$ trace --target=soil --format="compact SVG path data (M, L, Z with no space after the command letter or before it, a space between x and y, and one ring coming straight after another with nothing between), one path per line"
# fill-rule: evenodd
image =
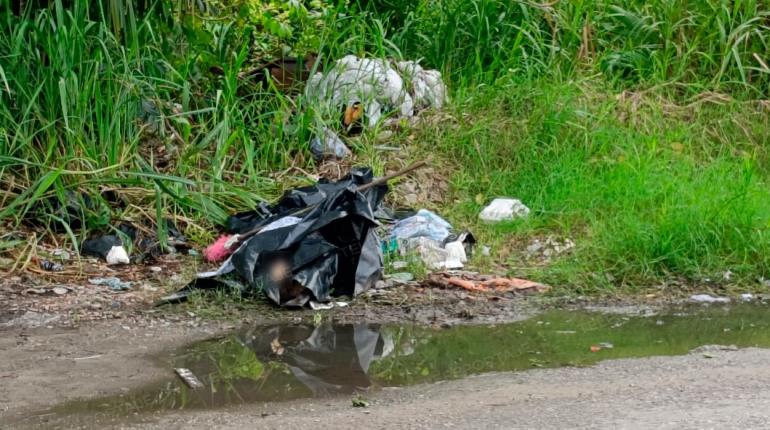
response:
M316 311L281 309L261 299L242 306L201 301L195 303L154 308L151 304L161 296L180 287L191 274L180 259L169 257L161 270L150 268L155 266L94 267L88 275L56 280L30 275L6 277L0 284L0 427L22 425L27 419L34 418L51 406L75 399L93 398L123 392L146 384L168 373L153 357L191 342L212 337L241 325L285 321L312 320ZM337 321L408 322L440 326L468 323L490 323L516 321L531 316L537 309L536 298L513 293L497 294L468 293L462 290L403 285L368 292L352 301L349 306L319 312ZM87 279L97 273L100 268L103 276L114 276L134 282L129 292L113 292L106 286L91 285ZM66 287L64 295L53 292L56 287Z
M200 300L193 303L155 308L151 305L157 298L184 285L197 268L189 266L182 257L168 257L160 271L149 266L109 268L94 266L88 274L57 281L34 276L6 277L0 284L0 428L105 428L103 424L71 417L65 422L49 408L76 399L90 399L126 392L167 376L173 371L153 357L198 340L214 337L244 324L313 320L318 311L281 309L261 300L239 304ZM536 386L549 378L547 372L585 372L577 369L528 373L524 375L487 376L452 382L375 393L374 409L350 410L350 399L315 400L268 405L231 412L216 411L162 415L149 428L251 428L257 418L264 428L307 427L353 428L364 413L375 427L431 427L442 426L509 428L510 422L525 422L513 412L534 408L536 395L549 401L582 403L580 392L590 392L590 377L561 394L554 386L540 393ZM514 293L475 293L456 288L442 288L409 284L369 292L350 302L349 306L319 312L325 317L341 322L413 322L433 326L510 322L530 317L549 303L539 296ZM104 286L90 285L88 278L98 273L134 282L129 292L115 292ZM609 397L624 386L614 383L600 394ZM138 422L125 418L119 424L128 428ZM485 418L482 411L508 411ZM66 287L65 294L56 294L54 287ZM601 373L596 380L609 381ZM559 303L579 307L582 303Z

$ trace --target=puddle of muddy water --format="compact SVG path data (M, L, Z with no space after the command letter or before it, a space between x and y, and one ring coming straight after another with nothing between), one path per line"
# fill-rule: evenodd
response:
M711 344L770 347L768 307L760 305L740 305L733 307L709 307L680 309L654 315L638 316L568 311L552 311L526 321L494 326L459 326L441 330L409 325L278 325L247 328L223 338L197 343L173 354L168 358L170 379L124 395L67 403L56 409L57 414L97 413L115 416L165 410L217 408L228 405L346 394L384 387L401 386L459 378L473 374L495 371L514 371L541 367L582 366L609 359L683 354L699 346ZM204 388L193 390L171 375L174 367L189 368L204 383Z

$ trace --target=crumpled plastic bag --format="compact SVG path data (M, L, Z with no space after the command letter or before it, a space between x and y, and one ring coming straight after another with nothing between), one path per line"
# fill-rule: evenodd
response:
M393 62L384 59L364 58L349 55L340 59L324 73L318 73L311 77L306 86L305 94L314 105L321 108L324 114L331 117L338 114L342 108L360 103L364 106L364 114L370 127L374 127L384 115L394 114L404 118L412 117L416 111L430 107L440 109L447 100L447 91L440 72L433 70L425 70L415 61Z

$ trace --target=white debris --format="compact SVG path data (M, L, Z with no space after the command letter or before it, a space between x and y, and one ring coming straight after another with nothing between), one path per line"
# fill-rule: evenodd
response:
M374 127L384 115L394 113L398 116L408 118L414 116L415 110L429 107L440 108L446 101L446 90L440 72L433 70L425 70L415 62L403 62L394 64L387 60L372 58L360 58L352 55L348 55L337 61L331 69L324 73L318 73L309 79L305 93L312 103L322 108L327 115L338 115L341 110L359 103L363 106L363 111L369 127Z
M123 246L113 246L109 251L105 259L108 265L129 264L130 260L128 254Z
M421 67L418 62L412 61L397 62L396 67L404 78L407 84L411 83L414 108L417 110L429 108L441 109L447 99L447 91L440 72L436 70L426 70Z
M445 269L460 269L467 260L464 246L462 242L458 241L448 243L442 247L441 243L424 236L418 236L401 242L400 248L406 252L414 251L418 254L422 262L429 268L434 270Z
M484 221L491 222L497 222L507 220L511 220L528 216L530 209L517 199L507 198L496 198L488 206L483 209L479 215L479 218Z
M174 370L176 374L181 378L186 385L193 389L203 388L204 386L203 384L190 369L184 368L175 368Z
M690 301L701 303L729 303L730 299L726 297L718 297L712 296L708 294L698 294L690 296Z
M746 302L751 301L754 299L754 295L750 293L744 293L740 295L741 299Z
M447 252L447 256L444 262L444 269L458 269L462 268L467 261L467 255L466 257L465 247L463 243L459 241L456 241L445 244L444 248Z
M332 309L336 307L340 308L349 306L349 303L341 301L324 303L319 302L312 300L308 302L312 310L328 310Z

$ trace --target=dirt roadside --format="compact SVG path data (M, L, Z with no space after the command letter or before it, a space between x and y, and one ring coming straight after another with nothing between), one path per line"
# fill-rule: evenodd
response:
M369 397L370 405L366 408L353 408L349 398L314 399L282 403L251 405L221 410L160 414L103 422L74 417L58 418L32 417L16 423L11 428L83 428L170 429L235 429L254 428L277 429L344 429L377 428L440 429L448 428L489 429L537 429L590 428L638 429L770 428L770 393L766 389L770 381L770 370L766 365L770 357L770 350L750 349L727 351L716 348L707 354L694 353L684 356L606 361L592 367L532 370L519 373L493 373L447 382L384 390Z
M184 307L150 308L145 301L124 305L118 313L100 314L98 320L75 322L71 317L72 313L84 312L86 300L72 300L73 305L63 309L54 307L57 297L49 295L42 298L24 296L20 304L25 311L0 312L0 427L40 413L47 408L73 399L89 399L128 391L169 375L170 369L157 357L161 354L201 339L210 338L241 326L280 321L284 322L312 320L317 313L310 310L293 310L279 309L267 303L257 303L247 311L240 311L228 319L208 319ZM429 325L443 326L464 323L491 323L516 321L533 315L539 307L533 298L519 297L489 297L470 295L461 291L403 286L391 288L358 298L347 307L318 312L325 318L332 318L339 322L412 322ZM85 291L74 290L69 296L85 298ZM126 295L112 294L114 301Z
M717 351L709 353L709 358L695 353L685 356L607 361L588 368L563 368L510 373L487 374L455 381L385 391L371 399L372 403L367 409L351 407L350 399L321 400L188 414L176 414L156 417L151 422L126 427L148 429L230 429L253 428L333 429L383 428L436 429L452 428L471 429L543 429L586 428L641 429L770 428L770 369L766 364L770 358L770 350L747 349L736 351Z

